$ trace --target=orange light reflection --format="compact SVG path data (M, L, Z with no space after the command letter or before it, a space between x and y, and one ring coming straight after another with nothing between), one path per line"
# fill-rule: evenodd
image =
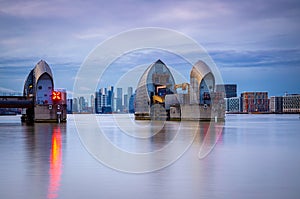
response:
M50 155L50 159L49 178L48 195L48 199L52 199L57 198L60 185L61 174L62 172L61 168L62 164L62 148L61 150L62 143L61 136L61 132L59 127L57 127L53 129L52 139Z

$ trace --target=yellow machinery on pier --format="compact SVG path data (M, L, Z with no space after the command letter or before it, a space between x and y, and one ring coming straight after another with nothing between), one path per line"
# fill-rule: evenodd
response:
M166 86L164 85L159 85L161 86L156 86L155 92L155 96L154 94L152 98L153 102L154 103L164 103L165 101L166 90Z
M153 103L164 103L165 101L166 92L167 86L165 85L158 85L160 86L156 86L155 93L156 94L152 96ZM181 84L175 84L174 87L175 90L179 88L180 88L185 91L186 90L187 90L189 94L189 85L190 87L189 83L183 83Z

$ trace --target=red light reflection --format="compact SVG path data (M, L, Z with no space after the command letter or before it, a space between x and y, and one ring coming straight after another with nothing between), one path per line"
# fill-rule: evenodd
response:
M53 129L52 140L51 144L50 159L49 178L48 195L48 199L52 199L57 198L58 194L57 193L59 189L61 176L62 170L61 168L62 164L62 148L61 150L62 143L61 136L61 132L59 127L57 127Z

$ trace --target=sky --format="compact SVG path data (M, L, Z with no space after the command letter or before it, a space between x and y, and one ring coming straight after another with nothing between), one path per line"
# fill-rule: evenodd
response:
M300 27L299 23L300 15L300 2L296 0L271 0L265 1L255 0L251 1L235 0L209 0L183 1L179 0L167 1L152 0L148 1L135 0L123 1L111 1L55 0L50 1L22 0L0 0L0 92L22 92L24 82L28 74L38 61L42 59L46 61L52 69L56 88L66 88L71 95L78 70L90 52L100 44L113 36L131 29L147 27L155 27L171 29L179 32L191 38L204 48L214 61L221 73L224 83L233 83L238 85L238 93L246 91L269 91L269 96L282 95L286 92L291 93L300 93ZM167 56L163 61L170 66L178 64L171 56ZM135 56L131 56L132 60L123 64L133 63L133 68L141 64ZM152 55L153 59L147 58L150 64L160 58ZM103 85L109 86L112 82L106 81ZM117 68L115 73L123 71ZM187 75L191 68L186 68ZM134 80L140 78L135 76Z

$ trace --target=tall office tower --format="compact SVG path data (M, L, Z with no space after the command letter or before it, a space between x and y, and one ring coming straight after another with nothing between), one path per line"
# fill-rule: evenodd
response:
M71 99L67 99L67 112L68 114L72 114L73 110L73 100Z
M124 94L124 111L127 111L128 113L128 103L129 103L128 99L128 95L126 94Z
M127 93L129 98L133 93L133 87L128 87Z
M82 95L79 99L79 112L85 112L86 110L86 102L84 97Z
M101 88L99 92L101 92L102 95L106 95L107 93L107 88Z
M91 106L90 104L91 110L91 112L94 113L95 111L95 99L94 95L91 95L90 100Z
M101 100L101 105L102 111L103 113L103 107L107 107L107 95L103 94L102 93L100 100L101 98L100 102Z
M135 105L135 93L131 95L129 99L129 105L128 109L129 113L134 113L135 111L134 105L135 107L134 103Z
M122 112L123 111L122 100L122 94L123 96L122 92L122 88L117 88L117 93L116 108L117 113L118 112Z
M114 111L113 108L113 100L114 96L113 89L115 87L111 86L108 88L107 95L107 106L111 108L112 111Z
M225 94L225 98L237 97L237 85L235 84L218 84L220 85L216 85L216 92L224 92Z
M107 102L108 101L107 98L108 97L105 93L105 91L103 94L104 89L100 89L99 92L96 92L95 105L95 112L98 113L102 113L111 112L111 108L109 111L107 108L108 107Z
M73 98L73 101L72 112L79 112L78 103L78 99L77 98Z
M130 98L133 93L133 89L130 85L127 89L127 111L129 107L129 102Z
M117 106L116 108L117 104L117 98L115 96L113 99L113 111L116 112L117 112Z
M95 93L95 113L101 113L101 104L100 106L101 102L101 92L100 88L98 92L97 90Z

